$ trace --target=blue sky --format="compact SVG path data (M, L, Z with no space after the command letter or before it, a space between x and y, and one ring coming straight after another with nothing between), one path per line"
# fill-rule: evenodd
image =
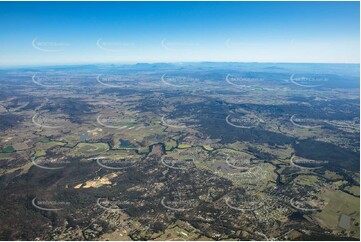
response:
M0 66L21 65L67 64L82 63L114 63L159 62L213 61L270 62L359 63L360 42L359 9L359 2L60 2L0 2Z

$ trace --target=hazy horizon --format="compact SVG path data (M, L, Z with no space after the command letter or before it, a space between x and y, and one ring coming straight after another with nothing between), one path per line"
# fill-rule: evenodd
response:
M56 63L30 64L26 65L22 64L14 65L0 65L1 69L11 68L9 69L40 67L54 67L71 66L75 66L98 65L128 65L147 64L151 65L158 64L189 64L212 63L216 64L219 63L227 63L232 64L230 63L241 64L272 64L276 65L281 64L292 64L296 65L298 64L321 65L360 65L360 63L337 63L315 62L252 62L230 61L180 61L178 62L109 62L99 63L95 62L83 63Z
M149 2L39 2L35 3L19 2L0 2L0 16L2 37L0 41L0 66L57 65L67 64L114 63L205 62L318 63L346 63L359 64L360 41L359 20L359 2Z

